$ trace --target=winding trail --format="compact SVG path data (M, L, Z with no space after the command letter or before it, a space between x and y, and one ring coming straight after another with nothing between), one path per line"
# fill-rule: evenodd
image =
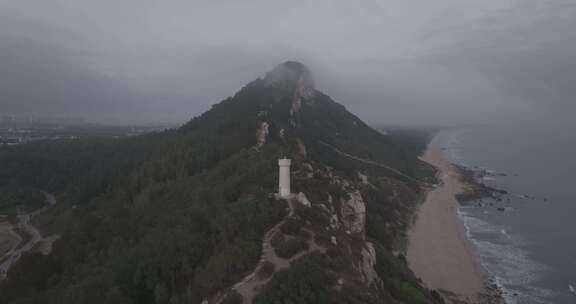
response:
M246 276L227 290L215 296L213 300L209 302L206 299L203 304L211 303L216 304L221 304L230 292L234 291L241 295L243 304L251 304L254 298L263 286L265 285L273 278L274 274L290 267L291 262L305 255L315 252L324 252L327 250L315 243L315 232L305 229L310 235L308 239L308 249L290 258L286 259L277 256L271 242L272 239L276 233L281 233L280 228L288 219L294 217L294 204L299 202L294 198L287 198L289 214L265 233L262 243L262 250L259 262L251 273ZM365 163L366 164L383 168L408 179L422 185L431 186L429 183L417 180L403 173L398 170L371 160L364 159L347 153L323 141L319 141L319 143L328 147L341 156ZM274 272L267 278L263 279L259 279L257 275L267 262L274 264Z
M35 246L37 244L44 239L38 229L31 225L30 222L34 215L38 215L49 207L54 205L58 202L55 197L47 192L43 192L45 196L48 206L46 206L27 214L21 214L17 215L18 221L17 225L23 229L27 234L31 236L30 240L20 247L23 239L19 236L20 240L14 247L3 256L0 260L3 261L0 265L0 280L6 279L8 273L11 267L20 259L22 255L32 250Z
M22 237L14 231L13 225L8 222L0 222L0 237L4 243L6 247L9 246L9 248L3 248L3 252L0 257L0 262L3 261L6 256L14 251L22 241Z
M315 243L315 233L307 229L302 229L309 233L308 244L308 249L299 253L292 257L287 259L282 258L276 255L274 248L270 242L276 233L281 233L280 228L288 219L294 217L294 204L298 202L294 197L286 199L289 211L288 215L278 223L268 230L263 239L262 244L262 251L260 259L254 270L240 281L235 284L227 291L217 296L213 303L218 304L222 303L230 291L235 291L243 297L243 304L251 304L258 291L272 279L275 273L290 267L291 262L301 257L314 252L324 252L327 250ZM259 279L257 275L265 264L267 262L274 264L274 272L267 278L263 279Z
M392 172L408 179L419 184L427 186L432 186L431 184L416 179L403 173L396 169L386 165L377 162L372 160L369 160L352 155L341 150L334 146L327 143L323 141L319 141L319 143L325 146L331 148L335 152L340 155L348 158L354 160L370 165L382 168Z

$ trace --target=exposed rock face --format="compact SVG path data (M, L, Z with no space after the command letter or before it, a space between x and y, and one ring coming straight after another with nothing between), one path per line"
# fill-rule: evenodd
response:
M314 89L306 86L304 81L304 77L302 75L296 84L296 87L294 91L292 102L290 113L290 115L295 115L293 114L299 113L302 106L302 102L305 100L312 100L314 93Z
M266 122L262 122L256 133L256 137L257 141L256 147L259 148L263 146L266 143L267 137L269 133L269 124Z
M300 78L297 83L297 85L293 96L291 109L289 114L293 115L299 112L301 108L302 103L302 99L304 92L303 80Z
M269 85L285 87L293 89L296 85L305 91L314 90L314 83L311 72L306 66L301 63L293 61L288 61L275 67L273 70L266 74L265 80Z
M298 149L300 154L305 157L307 156L307 151L306 147L304 143L301 139L298 138L297 141Z
M266 75L265 80L268 85L278 87L292 91L291 105L289 115L294 118L301 110L303 102L308 101L312 102L315 93L314 82L310 70L304 65L298 62L288 61L276 67ZM296 121L292 121L293 126L297 125Z
M329 217L329 224L325 226L325 230L330 232L329 239L330 246L340 246L345 247L350 245L350 240L354 240L355 247L351 250L356 258L353 262L357 278L367 286L371 286L377 283L378 288L382 286L382 282L377 273L375 267L377 260L375 247L373 243L366 241L365 237L366 231L366 204L360 190L364 185L369 185L368 176L358 172L358 177L354 179L339 175L331 168L326 166L324 167L316 167L316 178L327 180L333 186L339 189L340 191L328 192L324 203L314 205L322 208L326 212ZM344 237L340 237L344 232L350 235ZM307 168L308 164L304 162L303 167ZM336 284L335 288L341 285ZM346 193L347 195L343 195L340 193Z
M337 243L338 245L337 240L335 236L331 236L331 242L333 245L337 245Z
M362 172L357 172L358 176L362 182L362 184L367 185L369 184L368 177L368 176L361 173Z
M376 261L376 251L372 243L366 242L364 247L361 252L361 256L362 258L360 262L360 272L362 273L363 279L366 284L370 285L376 281L380 280L374 268Z
M303 163L303 167L305 176L309 179L314 177L314 170L312 166L308 163Z
M356 191L349 193L350 198L342 203L340 212L341 216L342 223L348 232L356 234L364 234L365 225L366 221L366 207L360 192L356 190Z
M330 219L330 228L333 230L338 230L340 227L340 223L337 214L332 214L331 218Z
M296 197L297 201L303 205L307 207L311 207L311 203L308 199L304 193L300 192Z

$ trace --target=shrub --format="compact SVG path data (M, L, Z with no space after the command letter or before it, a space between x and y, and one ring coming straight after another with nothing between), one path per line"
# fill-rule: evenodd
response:
M407 303L414 304L423 304L428 302L424 293L417 287L407 282L401 282L399 288L399 298Z
M291 238L282 243L279 247L275 249L276 254L282 258L290 258L303 251L308 249L308 243L304 240L297 238Z
M297 236L301 234L301 225L302 225L299 220L293 219L289 218L291 219L287 219L285 223L284 223L280 226L280 230L285 234L293 236Z
M243 298L239 293L232 289L221 303L224 304L242 304L243 302Z
M273 274L275 270L275 268L274 264L266 260L258 272L257 274L257 278L260 280L264 280L270 278Z
M285 239L284 235L280 232L276 232L272 237L270 242L271 242L272 247L276 249L277 248L281 246Z

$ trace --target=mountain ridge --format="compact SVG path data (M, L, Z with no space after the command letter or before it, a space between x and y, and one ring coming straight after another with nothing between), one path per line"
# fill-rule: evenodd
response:
M255 145L264 140L279 143L286 143L282 135L300 140L296 145L302 155L309 150L320 153L326 153L326 148L320 146L321 141L342 150L354 151L358 157L376 160L410 175L417 169L390 163L405 160L404 152L398 145L381 133L371 128L341 105L333 100L327 95L314 88L311 73L305 65L291 60L276 67L262 79L258 79L248 84L233 96L215 105L208 111L183 126L181 130L192 130L204 120L217 124L216 128L224 131L236 128L233 135ZM354 142L363 140L376 142L387 147L379 149L379 156L362 149ZM363 138L358 140L351 133L360 133ZM255 132L254 142L248 137ZM219 115L222 108L227 115ZM262 137L264 133L268 136Z
M45 143L0 150L0 182L34 186L54 192L62 202L36 219L43 231L61 234L50 255L35 254L25 257L8 275L9 279L0 283L0 288L11 291L0 295L0 301L11 303L25 300L40 304L49 294L49 303L212 303L221 301L225 303L440 303L436 296L421 285L408 268L402 254L397 254L414 211L425 190L416 180L431 180L434 172L420 161L401 144L371 128L328 96L314 88L311 71L300 63L287 61L178 129L138 137L99 143ZM263 273L255 275L266 282L249 300L232 288L257 269L264 249L290 265L281 269L262 264ZM293 159L293 188L297 196L292 202L277 201L272 194L277 191L277 158L285 155ZM42 269L33 283L20 274L31 268ZM323 248L308 253L308 248Z

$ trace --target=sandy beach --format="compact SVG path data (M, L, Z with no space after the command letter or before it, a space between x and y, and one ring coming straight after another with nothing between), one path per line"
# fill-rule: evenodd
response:
M421 278L428 288L437 289L455 294L459 300L465 300L472 303L478 303L478 295L484 291L484 275L471 243L467 240L464 226L457 214L458 203L455 197L463 188L457 172L446 158L441 148L434 139L421 159L436 167L439 171L439 177L442 181L442 185L428 193L427 198L418 211L416 222L410 230L407 257L409 265L416 275Z

